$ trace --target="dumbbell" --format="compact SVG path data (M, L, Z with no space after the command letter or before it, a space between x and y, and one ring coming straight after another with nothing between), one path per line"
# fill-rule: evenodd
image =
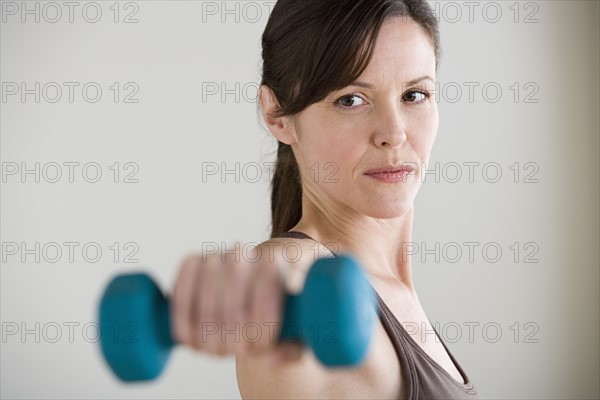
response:
M278 340L301 343L310 347L318 360L327 367L355 366L361 363L366 353L373 334L378 310L374 292L364 273L355 259L350 254L340 254L335 257L322 258L316 261L310 269L305 280L303 291L298 294L286 294L282 326ZM143 273L118 275L110 281L103 294L99 308L99 320L101 332L100 342L102 354L115 375L123 381L140 381L154 379L161 373L169 357L171 349L176 345L170 330L170 314L168 300L149 276Z

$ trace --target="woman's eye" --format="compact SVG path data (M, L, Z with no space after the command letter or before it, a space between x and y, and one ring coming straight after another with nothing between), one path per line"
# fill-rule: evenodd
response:
M343 109L352 111L360 107L357 107L366 103L360 96L352 94L354 95L347 95L340 98L335 102L338 107ZM415 104L419 104L423 103L429 99L431 95L426 91L415 90L407 92L403 97L403 100L408 103Z
M339 99L338 99L336 103L342 106L342 108L346 108L353 109L362 102L364 103L364 100L360 97L356 95L347 95L349 96L344 96Z
M423 102L430 97L430 94L426 92L420 91L410 91L404 96L404 100L410 103L416 103L418 104Z

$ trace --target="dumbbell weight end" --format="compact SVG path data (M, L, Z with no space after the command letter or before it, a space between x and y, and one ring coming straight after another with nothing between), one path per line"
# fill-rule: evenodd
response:
M161 372L169 357L171 350L175 344L170 332L170 318L169 303L154 281L147 274L141 273L118 275L108 285L102 298L99 311L99 318L101 330L101 349L105 359L117 377L126 382L149 380L156 378Z

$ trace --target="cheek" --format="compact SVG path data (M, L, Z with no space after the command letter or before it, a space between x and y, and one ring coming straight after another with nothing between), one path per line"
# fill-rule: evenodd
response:
M354 166L359 163L361 155L365 151L357 145L356 140L352 140L353 128L352 124L345 124L330 118L323 120L315 118L308 123L303 124L302 129L306 145L302 145L303 162L307 173L320 183L328 183L330 187L332 182L341 183L352 176Z
M328 192L335 192L345 185L345 183L352 179L354 168L359 162L360 158L360 152L356 145L350 141L341 139L329 141L321 141L319 146L315 146L313 154L309 155L310 165L308 165L312 177L318 178L318 183Z
M416 125L412 135L411 133L408 138L414 150L419 157L421 161L428 162L433 145L437 135L439 124L439 119L437 113L437 112L425 118L421 119Z

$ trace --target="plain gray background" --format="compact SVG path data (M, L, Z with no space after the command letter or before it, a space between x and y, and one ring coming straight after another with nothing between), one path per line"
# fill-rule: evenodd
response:
M62 2L2 2L1 55L2 266L1 271L1 398L239 398L233 358L218 359L178 347L160 380L147 384L125 386L117 382L101 360L94 328L98 299L108 279L118 272L147 270L169 291L182 258L210 243L223 246L267 240L269 229L269 165L274 159L275 141L258 123L255 100L260 64L260 38L273 2L142 1L132 2L75 2L71 10ZM439 14L443 54L437 78L440 85L440 129L429 166L440 174L431 174L417 197L413 237L421 250L412 257L416 283L425 311L485 399L563 398L599 399L599 119L599 3L595 1L431 2ZM21 174L23 167L34 171L39 162L39 173ZM216 165L220 173L202 176ZM73 165L74 176L70 180L68 165ZM40 15L24 13L24 6ZM264 168L257 179L257 164ZM474 165L472 180L467 165ZM467 253L473 241L473 258Z

